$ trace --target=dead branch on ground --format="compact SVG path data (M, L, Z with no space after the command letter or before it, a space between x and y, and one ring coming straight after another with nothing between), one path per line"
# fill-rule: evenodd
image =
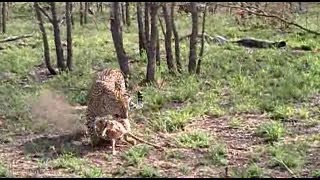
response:
M10 42L11 41L15 41L21 39L28 38L32 37L34 33L30 33L32 34L28 34L19 36L14 36L6 38L2 40L0 40L0 43Z
M240 9L257 16L265 17L270 18L274 18L288 25L292 25L297 27L305 31L316 35L320 35L320 33L306 28L294 22L290 21L288 21L276 15L266 13L266 12L256 7L249 6L247 5L243 7L236 6L232 6L228 5L218 4L219 6L224 7L236 8ZM258 11L258 12L250 10L250 9L254 9Z

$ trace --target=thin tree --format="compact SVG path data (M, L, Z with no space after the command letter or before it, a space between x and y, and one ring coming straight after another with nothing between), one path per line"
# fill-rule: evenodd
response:
M7 21L6 14L7 16L6 2L2 2L2 33L6 33L6 19Z
M146 43L147 41L146 46L148 49L149 45L148 46L150 39L150 29L149 14L150 14L149 9L149 3L147 2L143 3L145 4L145 11L144 13L145 17L145 21L144 25L145 29L145 33Z
M66 10L66 22L67 38L67 66L70 72L71 70L72 72L72 58L73 54L72 49L72 24L71 11L72 3L70 2L66 2L65 6Z
M38 21L39 28L41 32L42 36L44 51L44 58L45 64L47 68L52 75L56 75L57 74L55 70L52 68L50 60L50 53L48 41L47 34L45 30L45 28L43 24L43 21L39 6L37 2L34 2L34 8L36 13L36 17Z
M204 39L205 27L205 23L207 11L207 5L206 3L205 8L203 14L202 27L201 42L201 47L199 57L197 66L196 71L197 74L200 74L201 66L201 62L203 57L204 49L204 41L205 37Z
M176 28L174 16L175 15L174 12L175 2L172 2L171 5L171 20L173 33L174 37L175 51L175 60L177 64L177 68L179 73L183 72L182 71L182 68L180 60L180 50L179 37L178 32Z
M88 12L88 2L85 2L84 11L84 24L87 24L88 22L88 16L87 18L88 14L87 16Z
M124 3L120 3L121 7L120 5L121 9L121 16L123 24L124 25L126 25L126 15L125 12L126 14L125 7L124 8L125 4Z
M165 31L164 26L162 20L158 14L158 18L159 22L162 32L162 33L165 38Z
M165 2L163 5L162 3L162 8L164 16L165 22L166 31L165 32L165 45L166 53L167 65L170 73L175 73L176 69L175 64L173 61L172 46L171 48L172 44L171 40L172 38L172 23L170 17L170 15L168 11L167 5Z
M72 27L74 27L74 22L73 9L73 4L74 3L70 2L70 7L71 21Z
M81 1L80 4L80 10L79 8L80 14L80 25L83 26L83 16L84 18L83 13L83 5Z
M157 35L156 42L157 40L156 45L156 63L159 67L160 65L161 58L160 53L160 44L159 31L157 27Z
M124 76L128 76L130 73L128 58L125 52L123 45L122 32L120 28L120 24L121 22L120 17L119 2L113 2L112 4L110 20L110 26L112 37L116 51L117 57L121 71L126 75Z
M65 69L64 59L63 54L63 50L61 42L60 31L58 19L57 15L56 10L55 2L50 2L50 7L52 15L52 22L54 34L54 39L56 50L57 61L57 65L60 71L64 71Z
M103 10L103 3L101 2L99 2L99 12L101 12L102 14Z
M141 2L137 2L136 6L137 16L138 31L139 37L139 51L141 57L143 52L143 51L147 52L146 40L144 28L142 10L141 6Z
M147 66L146 82L151 82L155 81L155 69L156 53L156 49L157 31L157 16L158 6L156 2L150 2L150 7L151 25L151 30L149 52L148 50L149 56Z
M126 12L125 10L126 18L126 25L129 27L131 25L130 14L130 4L131 3L127 2L125 4L125 8Z
M191 2L191 6L192 24L192 31L190 39L190 43L189 58L188 70L191 74L195 72L196 68L196 64L197 56L196 50L198 30L198 15L197 6L196 2Z

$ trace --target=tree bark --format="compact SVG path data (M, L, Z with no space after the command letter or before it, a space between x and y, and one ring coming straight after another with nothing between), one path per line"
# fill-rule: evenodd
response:
M121 71L125 74L126 78L130 73L128 57L126 55L123 45L122 32L120 28L120 24L121 22L120 17L119 6L119 2L113 2L112 7L110 22L111 32L114 44L116 51L117 57L120 67Z
M174 37L175 51L175 58L177 65L178 72L180 73L182 72L182 68L180 60L180 50L179 37L178 32L175 25L174 12L175 2L172 2L171 7L171 20L173 33Z
M74 3L70 2L70 9L71 19L72 29L74 26L74 22L73 9L73 4Z
M85 2L84 13L84 24L87 24L88 22L88 16L87 18L88 10L88 2Z
M47 68L52 75L56 75L57 74L55 70L52 68L50 60L50 53L48 41L47 34L44 27L43 22L42 16L40 11L39 6L37 2L34 2L34 8L36 13L36 17L38 21L39 28L41 32L42 36L44 51L44 58L45 64Z
M65 69L64 59L63 54L63 50L61 42L60 31L59 24L56 12L56 9L55 2L50 2L52 17L52 22L54 33L54 40L56 49L57 61L57 65L60 71L64 71Z
M11 2L7 2L6 5L7 5L6 12L6 21L9 21L9 16L11 5L10 7Z
M144 28L143 21L142 13L141 2L137 2L137 8L136 6L137 10L137 18L139 38L139 52L141 57L143 52L144 50L147 54L147 50L146 41Z
M159 15L158 14L158 18L161 29L164 37L165 37L165 30L163 24L163 23Z
M145 14L144 12L145 18L145 24L144 22L145 32L146 44L146 48L150 47L149 46L150 38L150 29L149 25L150 27L149 16L150 12L149 11L149 3L147 2L145 2Z
M150 43L149 51L149 55L147 67L147 71L146 80L147 82L151 82L155 81L155 68L156 52L156 48L157 30L157 15L158 7L157 3L153 2L151 2L150 5L151 27Z
M196 68L197 53L196 52L197 44L198 26L198 15L197 6L196 2L191 2L191 6L192 22L192 33L190 38L190 42L189 59L188 70L191 74L195 72Z
M83 26L83 5L81 1L80 4L80 25Z
M206 3L205 8L203 14L202 29L201 45L200 54L199 53L199 58L196 71L197 74L200 74L201 66L201 62L203 57L204 49L204 44L205 36L204 38L205 28L205 23L207 11L207 5Z
M67 38L67 66L70 72L71 70L72 72L72 59L73 55L72 48L72 32L71 9L71 2L66 2L66 22Z
M126 16L126 23L128 27L131 25L130 14L130 4L131 3L127 2L125 4L126 14L125 12Z
M124 5L125 4L121 2L120 4L121 6L121 16L123 24L124 25L126 25L126 14L124 13L126 13Z
M156 42L157 40L156 45L156 63L159 67L161 64L160 60L161 62L160 50L160 44L159 31L157 27L157 35Z
M168 10L167 5L165 2L162 6L163 11L164 15L166 29L165 36L165 43L166 55L167 65L170 73L174 73L176 69L175 64L173 61L172 46L171 47L172 43L171 41L172 37L172 24Z
M7 18L6 17L7 13L6 2L2 2L2 33L6 33L6 22Z

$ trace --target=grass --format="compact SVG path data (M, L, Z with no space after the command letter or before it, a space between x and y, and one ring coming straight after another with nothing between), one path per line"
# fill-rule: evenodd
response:
M216 143L218 144L211 145L209 148L208 153L207 155L209 160L215 165L227 165L228 162L227 157L227 149L225 145L220 143Z
M5 165L1 163L0 164L0 177L2 178L11 177L9 175L9 171Z
M128 165L140 165L140 164L143 160L148 154L149 150L149 147L145 145L138 145L129 149L123 156L123 158L127 161Z
M257 133L263 137L268 141L272 142L273 141L277 141L283 137L284 137L285 133L285 129L282 123L281 122L273 121L272 122L268 122L261 125L259 127L257 130Z
M165 159L184 159L185 157L185 155L183 154L184 153L179 151L174 150L166 152L165 157Z
M263 168L260 167L256 164L252 164L245 168L234 169L231 176L235 178L263 178L264 176L264 172Z
M164 82L160 89L150 85L141 87L145 103L143 109L132 113L139 113L139 117L147 124L145 132L158 133L163 132L167 134L175 133L182 134L175 139L179 144L188 148L208 148L207 159L216 166L223 166L227 164L227 156L228 152L224 144L212 143L211 133L195 132L189 132L185 130L189 123L202 120L201 115L208 115L210 119L225 116L231 116L228 126L232 128L240 128L246 125L242 119L234 114L249 113L259 114L266 113L273 121L263 122L256 131L261 136L274 145L269 148L270 162L271 166L284 168L283 163L291 169L302 168L306 161L304 151L293 152L288 145L278 146L282 139L287 136L289 131L282 123L291 120L295 120L300 123L305 123L311 120L315 127L319 124L319 113L308 105L308 98L319 94L320 84L320 54L308 52L300 56L296 56L289 50L265 49L254 50L249 54L246 48L230 44L223 46L218 46L214 44L206 44L202 65L201 73L196 76L187 74L189 54L189 40L181 41L181 61L184 71L180 76L169 76L164 56L161 61L161 66L157 67L156 79ZM110 31L106 26L107 18L106 14L97 14L99 31L89 17L89 23L82 27L79 26L79 16L78 12L74 15L76 23L73 32L73 43L74 71L69 73L63 73L44 83L35 83L28 74L34 66L43 62L43 52L41 36L34 21L32 7L20 2L12 9L12 15L7 27L8 32L0 35L0 39L15 35L26 34L35 31L35 36L22 40L27 46L17 45L20 41L0 44L6 49L0 51L0 72L10 72L15 74L10 80L4 81L0 80L0 117L4 116L6 127L12 133L17 132L34 133L47 132L49 126L45 124L38 124L33 121L30 102L38 98L41 91L45 89L53 89L61 94L73 105L79 104L86 105L87 91L94 73L94 69L102 69L107 67L119 68ZM309 47L315 50L319 45L320 39L295 28L288 29L289 33L280 33L277 29L261 24L260 19L253 19L248 27L240 27L236 25L233 16L225 13L207 16L206 33L212 36L221 35L233 40L248 36L273 40L284 40L291 46L302 46ZM139 62L131 65L132 76L130 84L136 85L144 79L147 65L147 58L145 53L141 58L138 52L138 35L136 25L126 28L123 38L126 54ZM103 170L94 166L89 166L87 160L66 154L53 161L53 167L65 169L69 173L76 173L82 177L103 177ZM154 153L146 146L134 146L123 154L122 158L126 161L127 165L137 168L135 174L141 177L159 177L159 167L149 167L141 165L143 161ZM260 177L264 175L264 167L260 167L256 164L252 164L237 173L237 177ZM180 37L190 33L191 25L191 17L180 15L175 18ZM52 64L56 64L54 41L52 35L51 25L47 23L47 27ZM164 157L168 160L175 160L186 161L190 160L181 152L177 150L168 152ZM309 14L308 27L320 32L316 17ZM295 17L298 24L305 24L306 14ZM7 168L1 165L0 170L1 177L8 173ZM62 41L66 38L63 24L61 25ZM122 177L128 170L119 168L119 173ZM164 44L161 43L161 55L164 55ZM179 171L189 171L182 166ZM12 18L16 15L21 15L26 17ZM2 135L7 139L12 138L7 135ZM160 40L164 36L160 32ZM107 163L112 160L106 159ZM137 119L132 120L137 123Z
M229 125L229 126L235 129L240 128L242 124L241 119L239 118L234 117L230 120Z
M306 154L306 149L305 144L302 143L298 144L290 144L286 145L280 144L269 148L269 152L271 153L272 158L270 162L270 165L274 167L274 166L278 166L283 169L286 170L287 166L289 168L297 169L297 170L303 166L305 162Z
M320 176L320 170L315 170L312 174L313 177L315 178L319 178Z
M194 131L192 132L183 134L177 137L176 142L177 140L178 144L186 147L193 148L205 148L209 147L210 143L212 142L212 138L208 133L196 131Z
M138 173L138 177L147 178L151 178L160 177L160 174L157 169L154 168L150 165L143 165L141 168L140 172Z
M75 157L74 155L69 153L70 154L64 154L57 159L51 162L52 166L52 168L56 168L54 169L61 168L65 169L70 173L75 173L81 177L85 178L89 178L100 177L104 175L101 168L100 170L100 168L88 165L88 162L83 159Z

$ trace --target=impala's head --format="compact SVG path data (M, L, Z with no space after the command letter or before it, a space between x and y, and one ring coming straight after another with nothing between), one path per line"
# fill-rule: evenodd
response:
M107 126L107 122L111 120L112 120L112 116L108 115L109 116L97 117L95 119L94 124L94 128L97 134L101 134L106 127Z

